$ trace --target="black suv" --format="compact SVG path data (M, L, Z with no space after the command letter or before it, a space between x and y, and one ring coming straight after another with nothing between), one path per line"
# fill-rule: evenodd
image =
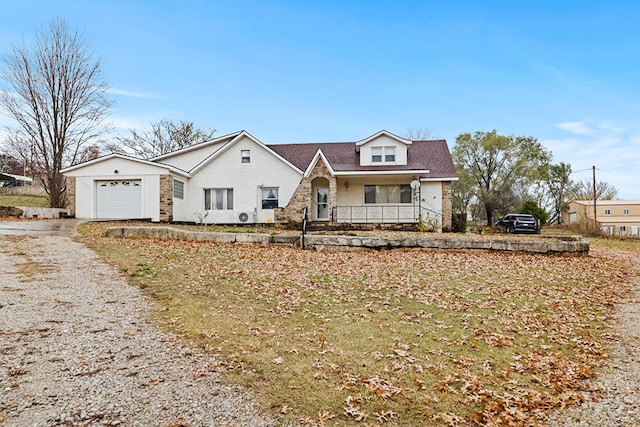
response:
M527 214L507 214L494 225L499 228L511 233L539 233L540 231L537 220L531 215Z

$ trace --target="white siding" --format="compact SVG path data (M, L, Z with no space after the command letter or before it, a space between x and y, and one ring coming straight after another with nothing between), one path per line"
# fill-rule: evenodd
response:
M96 182L115 178L102 176L92 177L76 177L76 218L93 219L97 218L97 211ZM139 176L127 175L125 176L118 176L118 180L128 180L141 179L142 183L142 217L151 219L153 221L159 221L160 217L159 201L160 193L160 179L159 175L153 175Z
M407 145L395 139L385 135L382 135L360 146L360 163L362 166L377 165L407 165ZM395 163L371 163L372 156L371 153L371 147L395 147L395 155L396 159Z
M168 169L121 158L112 158L101 162L97 162L82 168L76 169L65 174L65 175L76 178L76 218L97 219L96 190L96 182L107 180L141 180L142 186L142 218L149 218L153 221L160 221L160 209L159 205L160 195L160 176L168 173Z
M438 181L433 182L421 182L421 204L423 219L428 218L438 220L440 232L442 225L442 182Z
M203 161L222 147L226 141L206 146L199 149L195 149L184 153L180 153L169 157L158 160L159 163L166 164L185 171L190 171Z
M99 176L106 177L105 179L120 178L125 175L133 175L168 174L168 169L160 166L156 166L127 159L117 157L94 163L65 173L66 176L74 177L83 176L91 176L95 177Z
M193 221L193 212L189 212L188 189L191 181L181 177L176 177L176 179L184 183L184 195L183 199L173 198L173 216L174 220L178 220L175 218L187 218L191 213L191 217L190 221Z
M287 205L301 178L299 173L276 157L269 151L249 138L245 137L236 142L208 164L194 174L185 189L185 200L188 200L188 207L179 212L174 211L174 219L178 221L194 221L199 216L208 215L202 219L207 223L239 223L238 218L241 212L249 214L248 222L265 223L270 223L274 221L273 210L261 210L260 187L279 187L279 206L283 207ZM233 189L233 210L214 210L204 211L204 188ZM251 163L242 163L241 150L250 150Z

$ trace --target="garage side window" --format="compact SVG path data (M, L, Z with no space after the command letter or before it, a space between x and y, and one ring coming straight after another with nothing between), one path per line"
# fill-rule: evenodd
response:
M184 199L184 182L174 179L173 184L173 192L174 198L179 199Z
M228 188L226 189L204 189L205 210L233 210L233 189Z

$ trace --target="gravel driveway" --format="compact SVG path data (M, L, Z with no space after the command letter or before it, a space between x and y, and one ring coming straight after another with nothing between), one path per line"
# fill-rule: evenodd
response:
M201 355L186 347L175 337L162 333L147 321L147 305L137 289L126 284L115 270L100 260L91 250L63 235L9 235L0 233L0 426L92 426L111 425L134 426L270 426L274 422L261 414L248 395L221 381L218 373L219 363L215 358Z

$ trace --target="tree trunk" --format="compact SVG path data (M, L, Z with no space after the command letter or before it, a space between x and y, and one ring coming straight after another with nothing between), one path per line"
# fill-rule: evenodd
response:
M493 225L492 216L494 209L491 205L487 204L485 207L487 219L487 224L488 226L492 226Z

